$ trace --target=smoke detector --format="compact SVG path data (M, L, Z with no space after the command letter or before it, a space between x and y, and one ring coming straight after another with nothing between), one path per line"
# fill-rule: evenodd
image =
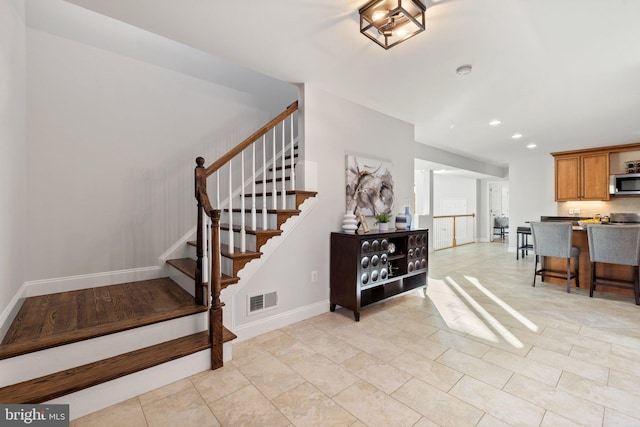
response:
M459 67L456 70L457 75L466 75L470 74L472 70L472 66L470 65L463 65Z

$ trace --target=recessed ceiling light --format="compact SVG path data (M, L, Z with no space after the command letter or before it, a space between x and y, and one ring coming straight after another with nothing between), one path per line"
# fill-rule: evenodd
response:
M501 124L502 122L499 120L493 120L488 124L491 126L497 126Z
M526 146L529 149L533 149L537 147L538 146L534 143L531 143Z
M516 133L512 135L512 138L515 139L519 139L523 137L523 135L519 133Z

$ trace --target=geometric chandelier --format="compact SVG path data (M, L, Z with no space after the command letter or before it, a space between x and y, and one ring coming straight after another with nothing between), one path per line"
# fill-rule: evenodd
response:
M360 18L360 32L385 49L388 49L400 43L425 30L425 14L426 8L420 0L372 0L359 10Z

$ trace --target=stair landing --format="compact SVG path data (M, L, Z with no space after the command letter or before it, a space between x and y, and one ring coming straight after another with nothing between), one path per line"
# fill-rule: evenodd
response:
M169 278L156 279L32 297L26 299L0 345L0 359L12 357L61 345L106 335L206 311L206 306L196 305L192 296Z

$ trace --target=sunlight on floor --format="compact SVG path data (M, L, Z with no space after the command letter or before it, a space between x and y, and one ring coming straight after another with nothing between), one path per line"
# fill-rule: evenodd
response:
M469 282L475 286L481 291L488 297L501 307L508 313L530 330L536 332L539 330L538 326L507 304L486 288L481 284L477 278L468 276L464 276Z
M515 336L499 321L493 316L452 278L448 276L443 280L429 279L428 295L442 318L451 329L488 341L497 343L501 338L515 348L524 348L523 343ZM537 331L538 327L483 286L475 277L465 276L465 279L497 304L509 314L532 331Z

